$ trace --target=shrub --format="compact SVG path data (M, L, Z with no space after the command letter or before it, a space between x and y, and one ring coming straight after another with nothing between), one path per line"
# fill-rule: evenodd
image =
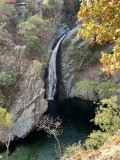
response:
M33 60L33 72L37 74L39 76L40 76L42 67L42 63L41 62L37 60Z
M15 14L16 12L13 5L0 4L0 24L3 23L5 23L6 26L10 25L11 23L15 21ZM1 1L0 2L0 3L4 1L3 0Z
M5 97L1 92L0 95L0 106L3 107L4 107L5 103Z
M105 132L105 133L99 130L97 131L94 130L89 136L87 140L86 140L84 144L88 150L93 149L97 149L101 147L108 138L110 135L109 134Z
M13 85L15 83L17 75L13 70L7 70L0 73L0 83L2 86L6 86Z
M25 55L29 58L30 57L40 57L43 53L44 51L41 45L39 38L35 36L31 36L27 39L26 46L24 51Z
M13 124L12 119L13 115L8 113L7 113L6 109L5 109L1 107L0 108L0 129L2 129L4 127L8 126L12 126Z
M67 147L63 155L60 160L66 160L67 158L71 158L73 155L75 157L79 155L81 151L82 153L83 150L81 146L81 143L79 142L78 144L74 144L71 146Z
M48 20L44 20L39 17L38 15L35 15L31 17L26 21L24 22L20 22L18 26L19 31L18 32L19 34L26 38L30 37L31 36L35 36L40 38L42 42L47 36L48 32L50 29L50 25Z
M90 134L89 138L85 141L85 145L87 149L97 149L104 144L105 140L112 136L117 132L120 127L120 106L118 105L117 104L117 96L115 96L108 99L104 99L99 102L101 103L96 103L101 105L98 108L97 106L95 118L92 120L90 121L94 121L95 125L97 125L99 126L101 130L96 131L92 131L94 132Z
M46 0L48 1L44 0L43 5L43 17L48 18L54 18L60 9L60 5L61 5L59 1L55 0Z
M77 83L75 93L74 91L74 96L78 96L81 91L82 90L88 89L87 90L87 91L91 91L96 92L100 94L103 94L106 98L110 98L115 91L117 91L117 89L120 89L120 86L116 84L111 82L111 81L108 80L107 82L103 82L99 83L100 82L85 81L79 81L81 82Z

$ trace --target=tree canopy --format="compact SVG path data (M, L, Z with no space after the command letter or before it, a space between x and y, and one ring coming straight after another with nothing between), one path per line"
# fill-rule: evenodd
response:
M22 35L23 35L23 37L27 38L27 37L35 35L36 36L42 39L43 41L44 37L45 39L48 32L50 29L49 21L48 20L44 20L39 17L38 15L33 15L35 16L30 17L27 21L19 23L18 27L19 31L18 33Z
M90 44L91 43L97 42L98 44L102 44L103 41L108 41L111 43L115 43L114 49L113 50L113 54L110 54L102 52L102 57L100 60L100 61L103 65L104 66L100 69L104 72L106 72L107 76L110 72L110 74L115 75L120 69L120 1L118 0L82 0L81 6L79 12L78 11L78 16L79 20L83 22L82 29L81 27L78 31L78 37L80 37L86 40L90 40Z

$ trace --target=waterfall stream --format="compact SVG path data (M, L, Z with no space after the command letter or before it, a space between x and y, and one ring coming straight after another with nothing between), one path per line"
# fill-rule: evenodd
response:
M54 49L49 63L48 74L48 79L47 88L47 92L46 96L47 100L54 99L54 98L56 91L57 78L56 71L56 58L60 44L62 40L63 40L66 35L65 33L60 39L56 45Z

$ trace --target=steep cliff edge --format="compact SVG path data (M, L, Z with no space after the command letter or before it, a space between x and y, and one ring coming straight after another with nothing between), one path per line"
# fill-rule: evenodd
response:
M107 96L103 94L103 90L98 90L96 91L95 87L96 83L100 83L103 85L104 82L113 83L112 86L115 82L115 84L120 85L120 72L114 77L110 76L106 76L100 69L102 66L102 64L100 64L99 60L101 57L101 51L112 53L111 52L114 44L111 44L105 43L101 46L94 44L92 47L89 43L89 41L82 40L77 38L77 34L78 28L80 28L82 24L78 24L77 26L68 32L66 37L63 41L61 46L61 50L59 54L58 63L58 91L59 99L69 98L74 96L85 100L95 101L99 99L100 100L105 97ZM81 83L81 86L80 90L75 90L78 88L77 84L78 82L83 82L83 84ZM118 99L120 99L120 90L117 90ZM89 85L86 81L90 81Z
M47 109L48 103L47 105L47 101L44 98L45 89L44 88L44 84L41 78L34 73L33 73L32 69L33 65L31 60L26 59L23 53L23 51L24 47L19 46L15 46L15 45L9 42L8 42L10 48L8 49L2 46L1 51L0 49L0 54L2 62L1 63L2 67L6 66L8 63L9 68L17 72L20 76L15 83L15 84L8 87L0 87L0 89L1 93L5 96L6 102L6 106L9 112L13 114L13 121L14 125L12 129L12 141L15 137L22 138L26 137L29 133L35 129L36 125L38 122L40 117L44 114ZM5 142L8 138L7 134L10 132L6 132L7 128L6 128L2 131L2 135L0 137L0 141ZM1 42L6 41L7 43L7 40L2 39Z

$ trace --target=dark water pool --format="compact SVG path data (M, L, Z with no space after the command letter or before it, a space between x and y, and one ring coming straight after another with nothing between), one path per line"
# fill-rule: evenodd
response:
M84 141L92 130L96 128L95 127L92 122L90 124L89 120L94 117L94 106L87 102L76 100L67 100L63 102L55 101L49 101L49 108L46 114L50 114L54 117L56 117L59 113L59 115L63 120L61 127L63 129L63 133L60 137L59 135L58 137L63 151L68 145L73 145L71 144L76 143L80 140L83 144ZM31 135L22 141L16 148L14 152L10 154L9 159L10 160L56 160L60 159L58 158L56 153L56 149L58 149L57 143L53 136L49 137L48 137L44 131L36 132L35 130ZM3 159L5 160L5 153L3 153Z

